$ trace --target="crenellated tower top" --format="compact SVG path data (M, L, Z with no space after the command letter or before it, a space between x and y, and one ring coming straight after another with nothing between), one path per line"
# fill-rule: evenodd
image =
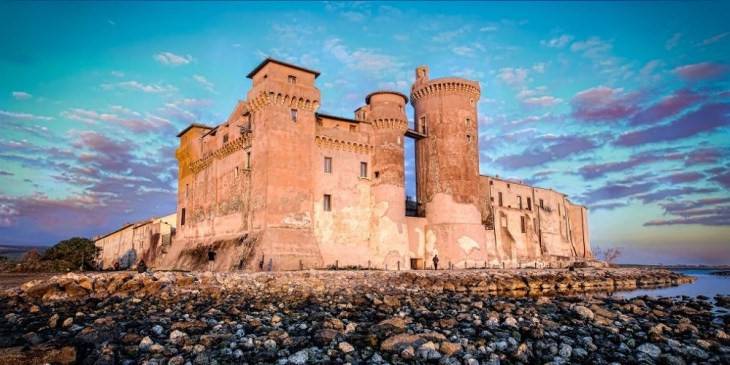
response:
M439 78L431 80L429 78L429 70L428 66L423 65L416 68L416 78L411 90L411 100L415 105L419 100L432 95L463 94L475 100L480 97L480 87L478 82L456 77Z

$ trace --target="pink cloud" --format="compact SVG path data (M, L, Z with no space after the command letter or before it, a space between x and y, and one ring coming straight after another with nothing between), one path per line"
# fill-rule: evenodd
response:
M703 96L690 90L679 90L673 94L665 97L658 102L643 110L634 115L631 120L631 124L635 125L642 124L652 124L660 121L668 117L673 116L696 104L696 103L704 98Z
M691 64L678 67L673 70L678 76L687 81L697 81L717 78L724 75L728 71L728 67L724 65L708 62L702 62L704 63Z
M590 121L612 121L628 117L636 113L638 109L636 105L640 97L640 93L626 93L620 88L617 89L604 86L600 86L582 91L575 95L571 102L573 109L573 116L578 119Z

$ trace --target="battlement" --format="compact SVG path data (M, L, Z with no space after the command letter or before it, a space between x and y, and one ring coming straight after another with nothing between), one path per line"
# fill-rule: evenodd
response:
M434 95L457 94L464 94L472 98L477 99L480 97L480 87L478 82L473 81L461 78L437 78L439 79L428 80L420 84L414 84L411 94L411 101L415 103L424 98Z

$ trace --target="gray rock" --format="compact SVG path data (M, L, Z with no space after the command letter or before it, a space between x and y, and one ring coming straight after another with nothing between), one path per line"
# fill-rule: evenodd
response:
M288 362L292 364L298 365L302 365L306 364L309 359L309 354L307 350L301 350L297 352L288 357Z
M264 348L269 351L276 351L277 347L277 342L271 339L267 339L263 344Z
M569 345L565 343L562 343L560 346L559 351L559 355L564 358L568 359L571 357L572 353L572 347Z
M152 327L152 331L158 336L162 336L162 335L164 331L163 327L160 325L158 324Z
M657 346L653 344L649 343L645 343L636 348L636 352L645 354L654 359L658 358L661 353L661 349Z

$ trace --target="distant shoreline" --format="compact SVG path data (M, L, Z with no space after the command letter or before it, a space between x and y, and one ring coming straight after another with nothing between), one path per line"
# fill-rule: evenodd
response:
M612 267L627 268L648 268L657 269L680 270L730 270L730 265L693 265L683 264L669 265L635 264L613 264Z

